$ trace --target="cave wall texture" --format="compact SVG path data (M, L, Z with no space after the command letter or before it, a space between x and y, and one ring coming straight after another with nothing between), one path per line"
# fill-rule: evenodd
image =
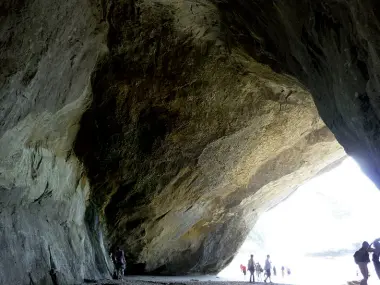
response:
M261 213L285 198L301 184L342 159L346 152L356 158L370 177L379 185L379 151L377 145L379 133L379 21L380 5L374 0L291 1L287 0L121 0L15 1L5 0L0 3L0 207L1 243L0 284L72 284L84 279L108 277L112 270L107 251L115 245L122 245L126 252L130 272L137 272L137 264L142 264L146 272L159 274L214 273L228 264Z
M0 5L0 87L1 91L0 100L0 244L0 284L72 284L84 278L101 278L109 275L109 267L103 242L102 226L99 222L99 214L89 202L90 186L82 165L72 151L82 114L89 101L91 87L89 79L99 56L106 51L105 40L106 26L99 21L98 9L86 1L42 1L2 1Z

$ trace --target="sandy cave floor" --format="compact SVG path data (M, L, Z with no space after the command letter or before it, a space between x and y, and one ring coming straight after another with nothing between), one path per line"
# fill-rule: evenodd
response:
M127 276L122 280L101 280L95 281L87 280L87 282L80 284L83 285L144 285L164 285L197 285L195 284L204 285L244 285L251 284L247 281L231 281L221 278L214 276L209 276L185 276L184 277L178 276ZM273 282L272 285L293 285L293 284ZM345 283L351 285L359 285L359 281L354 281L350 282ZM256 282L257 285L269 284L271 283ZM344 285L342 284L336 284L339 285Z
M218 285L245 285L250 284L249 282L245 282L239 281L241 282L233 281L179 281L175 282L173 281L167 282L151 281L129 280L102 280L104 281L100 281L88 283L83 283L83 285L85 284L94 285L114 285L118 284L123 285L146 285L161 284L165 284L169 285L171 284L176 285L174 284L189 285L199 284L202 285L215 285L216 282L217 284ZM272 283L272 284L277 285L292 285L290 284L276 283ZM271 284L269 283L257 282L259 283L254 283L259 285L266 284Z
M112 285L116 284L129 285L144 285L163 284L168 285L172 284L191 285L195 285L201 283L200 285L215 285L216 282L219 285L246 285L250 283L247 281L230 281L216 276L207 275L203 276L142 276L127 276L122 280L103 280L91 282L89 281L82 284L95 285ZM290 285L292 284L278 283L273 283L271 284L284 285ZM254 284L264 284L266 283L258 282Z

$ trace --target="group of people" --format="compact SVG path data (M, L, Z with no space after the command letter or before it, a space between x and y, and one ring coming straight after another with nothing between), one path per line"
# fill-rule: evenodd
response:
M277 270L275 266L272 266L272 263L270 259L270 255L267 255L267 257L265 261L264 267L263 269L259 263L255 263L253 259L254 255L251 255L249 260L248 261L248 266L240 265L240 268L244 275L245 276L247 272L247 267L250 275L249 282L251 283L255 283L255 272L258 280L259 282L261 278L261 276L264 272L264 280L265 284L269 278L269 282L272 283L271 276L273 271L273 275L276 276L277 274ZM281 267L282 273L282 277L286 276L285 275L285 267L283 266ZM288 267L287 270L288 275L290 275L290 270Z
M124 276L124 272L126 268L126 261L124 251L119 247L117 247L115 252L111 252L110 256L114 264L115 272L114 270L113 277L115 279L122 279L122 276Z
M372 259L375 270L378 277L380 280L380 259L379 261L380 253L380 238L374 241L371 245L366 241L362 242L362 247L357 251L355 252L354 257L355 262L358 266L363 278L360 283L360 285L367 285L367 283L369 276L368 265L370 262L369 253L372 253Z
M368 264L370 263L370 254L372 254L372 260L377 277L380 279L380 237L370 244L366 241L363 242L361 248L355 252L354 257L355 262L358 266L358 267L363 277L359 285L367 285L368 280L369 276ZM268 254L265 261L264 270L259 263L255 263L252 255L251 254L247 267L241 264L240 268L244 275L245 276L247 272L247 268L250 275L249 282L251 283L255 283L255 272L258 280L262 279L261 278L261 274L264 273L264 282L267 283L268 278L270 283L272 283L271 279L272 271L274 276L278 274L275 266L271 266L273 265ZM285 275L285 268L283 265L281 268L283 278ZM286 267L286 272L289 276L291 273L290 269Z

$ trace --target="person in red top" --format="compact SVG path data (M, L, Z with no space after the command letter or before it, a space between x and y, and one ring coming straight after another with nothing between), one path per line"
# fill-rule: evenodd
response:
M246 266L245 266L241 264L240 267L240 268L244 275L245 278L246 275Z

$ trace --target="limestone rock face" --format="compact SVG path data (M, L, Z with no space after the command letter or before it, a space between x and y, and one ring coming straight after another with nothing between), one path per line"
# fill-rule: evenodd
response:
M232 45L241 47L258 61L268 64L276 71L294 75L310 90L322 118L337 139L344 147L346 152L360 162L363 169L376 184L380 186L379 136L380 132L379 111L379 83L380 17L380 4L377 0L351 1L314 1L304 0L295 2L290 0L262 1L229 0L216 2L221 13L226 29L225 33L229 35Z
M133 264L143 264L145 272L164 274L206 273L217 272L230 261L260 214L286 197L299 185L346 155L335 136L348 153L356 157L374 181L378 176L378 74L379 27L377 18L379 5L374 1L317 1L205 0L121 0L15 1L5 0L0 5L0 192L1 257L0 284L57 284L72 284L83 279L108 276L111 269L104 244L124 246L131 272L137 272Z
M91 107L83 116L75 147L75 153L85 165L92 189L91 198L104 215L108 228L108 236L114 244L123 244L130 264L143 263L147 272L166 274L183 274L191 272L217 272L230 261L260 213L287 195L301 183L345 154L319 117L311 97L296 80L276 73L266 66L258 63L241 48L230 46L223 37L223 26L217 6L209 2L143 1L114 1L108 11L109 32L108 37L109 54L100 60L92 78L93 99Z
M98 212L89 204L90 184L81 164L72 151L81 117L91 99L90 77L99 56L105 49L105 25L100 23L101 16L96 8L87 1L5 1L0 3L0 189L0 284L72 284L84 278L97 278L109 276Z

